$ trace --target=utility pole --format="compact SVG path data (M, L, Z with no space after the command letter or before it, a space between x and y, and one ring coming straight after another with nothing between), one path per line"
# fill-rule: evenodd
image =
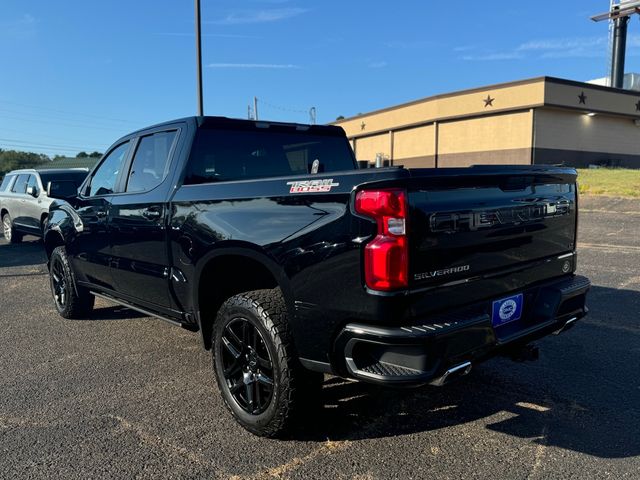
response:
M598 15L592 16L591 19L596 22L607 20L613 24L613 36L611 46L611 68L609 85L615 88L623 88L625 56L626 51L627 27L630 17L635 14L640 14L640 0L618 0L618 3L612 0L609 11Z
M258 120L258 100L256 96L254 96L254 119L257 120Z
M614 28L612 52L611 85L616 88L623 88L625 64L625 60L627 33L627 27L629 20L629 16L615 18L614 23Z
M200 0L195 0L195 27L196 49L197 77L197 86L196 90L197 96L197 116L204 116L203 106L202 83L202 67L201 44L201 30L200 7Z

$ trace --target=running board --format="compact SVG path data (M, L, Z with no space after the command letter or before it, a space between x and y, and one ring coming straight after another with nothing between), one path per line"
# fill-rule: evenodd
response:
M173 325L183 327L184 325L178 321L167 318L158 314L130 304L122 300L113 298L113 297L93 291L90 291L91 294L95 296L112 302L122 306L144 314L148 316L154 317L164 321Z

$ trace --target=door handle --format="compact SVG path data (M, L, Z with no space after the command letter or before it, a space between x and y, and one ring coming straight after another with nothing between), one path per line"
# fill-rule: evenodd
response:
M161 217L162 213L160 210L152 208L148 208L142 211L142 216L146 218L146 219L153 220L158 219Z

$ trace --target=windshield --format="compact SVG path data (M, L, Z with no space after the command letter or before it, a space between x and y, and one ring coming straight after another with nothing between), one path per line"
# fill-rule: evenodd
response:
M53 198L67 198L75 196L77 194L78 184L72 181L52 181L51 183L50 192L49 196Z
M73 197L77 195L77 190L86 177L88 173L87 171L79 171L75 172L55 173L42 173L40 174L43 187L47 190L49 183L51 183L49 196L53 198L58 198L63 199Z

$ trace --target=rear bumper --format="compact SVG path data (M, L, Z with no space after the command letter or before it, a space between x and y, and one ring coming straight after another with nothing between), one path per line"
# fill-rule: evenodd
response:
M524 305L522 319L493 328L491 318L491 301L475 304L460 310L427 318L411 324L395 327L384 327L353 323L347 324L337 337L334 350L338 358L343 361L342 369L346 375L369 382L391 385L418 385L426 383L443 384L448 378L469 372L472 365L497 354L506 353L552 333L559 333L573 326L577 320L586 315L586 294L590 287L590 280L581 276L572 276L537 285L523 291Z

